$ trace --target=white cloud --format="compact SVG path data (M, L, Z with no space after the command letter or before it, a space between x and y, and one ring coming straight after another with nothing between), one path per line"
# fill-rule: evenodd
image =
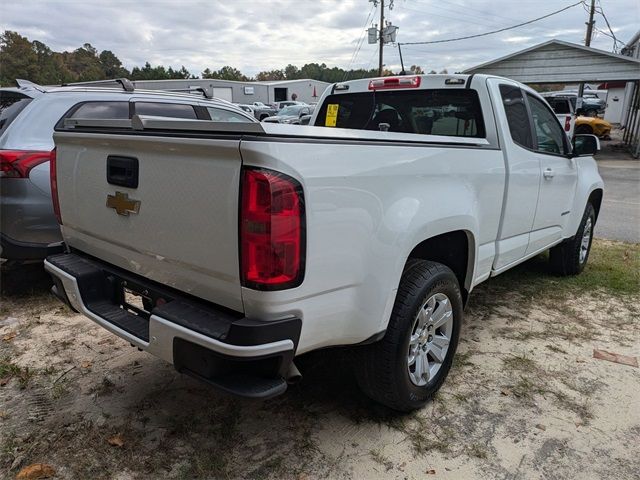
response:
M33 39L41 40L55 50L72 50L88 42L99 50L112 50L129 68L146 62L176 67L183 65L196 75L206 68L216 69L231 64L250 76L265 69L282 68L290 63L300 66L313 62L342 67L348 67L372 6L365 0L181 0L92 0L3 0L0 28L14 30ZM398 40L404 42L437 40L477 34L513 25L539 16L564 6L565 2L524 2L509 0L454 0L444 3L439 0L395 0L395 7L387 17L399 27ZM553 38L580 43L584 36L585 11L579 5L545 20L503 33L463 41L428 45L408 45L402 48L405 65L418 64L426 70L460 70ZM617 37L627 41L636 31L640 22L636 0L601 1ZM377 63L377 46L367 44L366 38L353 63L353 67L373 68ZM385 50L385 65L399 70L398 47L388 46ZM611 50L612 40L603 35L594 38L593 47ZM608 31L601 16L596 16L596 27ZM377 13L369 23L379 22Z
M512 37L507 37L502 39L503 42L512 43L526 43L531 41L533 37L529 36L510 36Z

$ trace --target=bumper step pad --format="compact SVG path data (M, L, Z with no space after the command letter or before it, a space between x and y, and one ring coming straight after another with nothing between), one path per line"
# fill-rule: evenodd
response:
M242 347L266 345L283 340L291 340L294 349L247 357L220 353L176 336L173 339L173 356L159 355L173 363L178 371L203 381L227 393L252 398L270 398L285 392L287 385L284 378L293 359L299 338L302 323L300 319L294 318L272 321L249 320L241 314L194 298L127 271L84 255L73 253L48 256L47 262L75 279L83 308L122 331L149 344L150 319L152 323L162 320L228 345ZM153 303L162 299L152 310L135 308L124 302L123 286L135 292L145 291ZM53 273L56 295L62 300L70 303L60 279ZM155 353L149 345L150 352Z

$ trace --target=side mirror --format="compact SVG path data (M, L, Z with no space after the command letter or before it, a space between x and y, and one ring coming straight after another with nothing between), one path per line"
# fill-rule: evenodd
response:
M592 156L596 154L600 149L600 143L598 137L594 135L586 134L580 134L578 135L574 135L572 142L573 150L572 157L588 156Z

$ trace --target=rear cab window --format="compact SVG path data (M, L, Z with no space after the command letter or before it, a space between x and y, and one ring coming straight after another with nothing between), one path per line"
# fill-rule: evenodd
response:
M328 96L321 107L316 119L315 125L341 128L409 133L427 135L482 138L486 137L484 122L480 103L477 92L472 89L423 89L419 90L402 90L336 94Z

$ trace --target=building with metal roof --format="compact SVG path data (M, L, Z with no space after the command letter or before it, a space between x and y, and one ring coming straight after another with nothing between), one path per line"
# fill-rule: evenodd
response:
M554 39L470 68L462 72L471 74L478 73L502 76L527 84L594 82L595 83L616 82L626 82L622 98L618 98L622 105L620 119L620 124L624 131L623 139L635 157L640 156L640 32L638 32L620 54L613 53L560 40Z

